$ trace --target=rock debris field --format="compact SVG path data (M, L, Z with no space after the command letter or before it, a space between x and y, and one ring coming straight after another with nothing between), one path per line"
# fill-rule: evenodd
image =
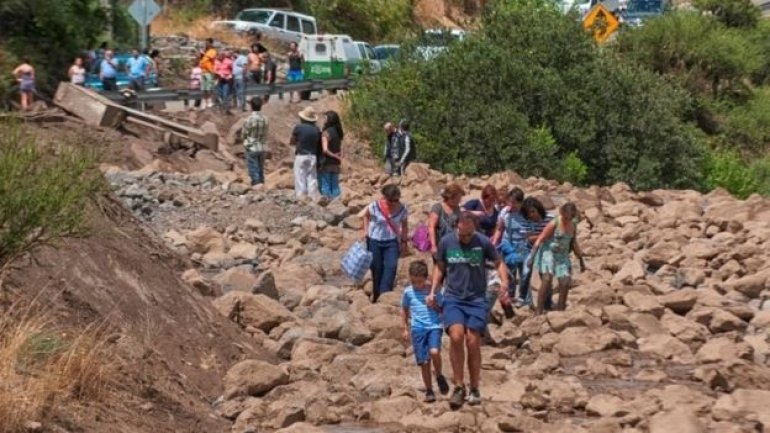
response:
M192 259L183 279L281 362L277 364L254 360L239 361L223 378L223 394L213 403L218 415L232 421L232 433L273 431L314 432L324 425L357 423L376 426L383 431L436 432L561 432L742 433L770 431L770 201L755 196L741 202L719 190L706 195L691 191L656 191L636 194L623 184L583 189L535 178L523 179L511 171L474 179L449 176L414 163L402 181L402 199L409 207L411 228L424 221L442 186L456 180L475 198L486 183L501 187L519 186L552 209L568 199L577 203L583 217L577 233L587 257L588 271L575 277L567 311L536 317L527 309L519 309L511 321L495 310L499 323L489 326L495 344L482 347L482 406L450 411L445 397L433 404L422 403L422 384L410 348L400 339L399 303L409 261L427 257L414 252L400 262L398 289L373 306L368 299L371 283L356 288L342 276L338 263L348 246L360 237L361 211L390 179L369 168L344 175L342 199L320 204L294 199L291 170L282 167L269 173L267 185L252 189L243 182L243 171L183 173L163 173L149 168L132 172L105 166L105 176L127 207L173 250ZM450 376L447 338L443 350L445 373Z

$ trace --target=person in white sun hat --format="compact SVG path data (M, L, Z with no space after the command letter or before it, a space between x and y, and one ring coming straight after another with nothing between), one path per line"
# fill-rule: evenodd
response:
M298 114L300 122L294 129L291 137L290 144L295 147L294 175L295 183L295 193L298 198L303 198L309 196L315 199L319 193L317 177L317 160L321 147L321 133L316 124L318 117L313 108L307 107Z

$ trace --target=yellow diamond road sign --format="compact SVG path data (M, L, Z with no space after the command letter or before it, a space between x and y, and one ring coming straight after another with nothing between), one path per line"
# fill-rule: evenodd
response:
M605 6L600 3L590 10L583 22L584 29L591 31L598 42L602 43L608 40L611 35L619 28L620 24L618 20Z

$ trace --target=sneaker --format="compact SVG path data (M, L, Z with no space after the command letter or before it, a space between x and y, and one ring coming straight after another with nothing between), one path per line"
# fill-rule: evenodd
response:
M449 405L451 410L456 410L462 407L465 401L466 395L465 387L455 386L454 390L451 397L450 396Z
M467 399L468 404L473 406L481 404L481 400L480 393L478 389L470 389Z
M434 392L432 389L428 389L425 393L425 395L424 402L428 403L432 403L436 401L436 397Z
M442 374L436 376L436 380L439 390L442 395L444 395L448 394L449 390L449 385L444 375Z

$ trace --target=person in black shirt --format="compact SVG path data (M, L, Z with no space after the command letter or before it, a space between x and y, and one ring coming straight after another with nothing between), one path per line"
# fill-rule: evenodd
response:
M298 114L300 118L300 123L293 129L290 145L295 146L294 179L295 177L295 193L299 199L307 196L315 197L319 194L317 178L317 158L320 153L321 145L321 133L315 123L318 119L316 113L311 107L307 107Z
M263 83L268 85L272 85L275 83L277 74L277 65L270 55L270 53L266 51L262 53L261 52L260 57L262 61L263 75ZM269 100L270 94L264 96L264 101L266 104Z
M339 179L340 167L343 155L342 150L342 140L344 135L339 115L334 111L328 111L325 113L326 121L323 128L322 137L322 151L318 166L318 177L321 195L332 199L338 197L341 193L339 183Z

